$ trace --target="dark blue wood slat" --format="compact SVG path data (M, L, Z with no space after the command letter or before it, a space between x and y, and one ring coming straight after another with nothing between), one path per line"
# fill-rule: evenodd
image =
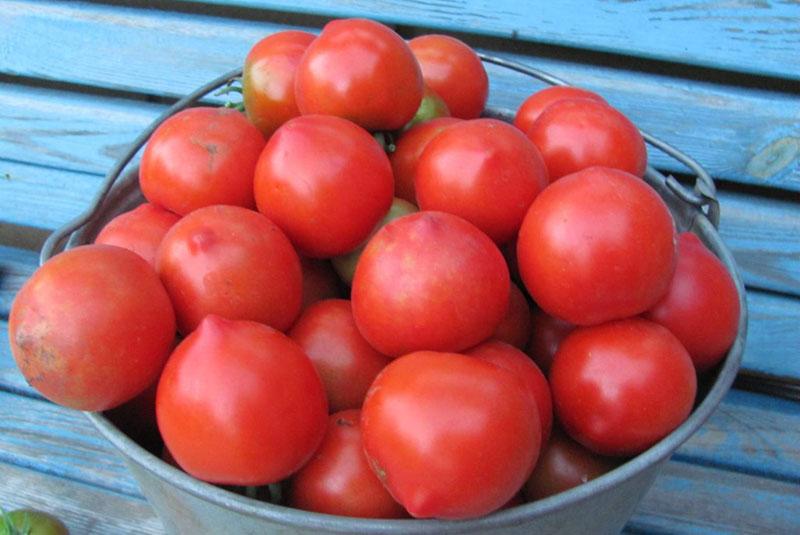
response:
M177 96L188 92L208 80L241 64L250 46L261 37L282 27L273 23L78 3L15 2L0 5L0 13L12 22L3 37L6 48L13 51L0 66L5 73L115 89ZM800 98L795 94L740 88L589 64L584 65L512 53L515 48L512 43L503 55L550 71L578 85L598 91L645 129L677 146L705 164L714 176L748 183L800 190L800 124L794 110L800 107ZM9 122L7 133L0 129L0 140L8 144L20 141L14 151L0 143L0 157L20 159L27 149L36 151L33 162L99 173L108 167L98 166L95 157L76 154L72 144L77 132L91 132L88 128L59 129L47 121L53 112L31 102L20 102L20 95L0 97L1 110L20 105L32 108L10 116L27 118L26 124L46 125L53 139L42 152L40 129L21 133L22 124ZM515 107L538 86L517 75L491 67L493 106ZM683 170L670 159L653 152L653 164L671 171ZM114 43L113 52L104 48L104 43Z
M0 245L0 318L7 318L15 294L33 272L38 264L38 254L32 251Z
M211 0L211 3L337 17L372 17L390 23L425 27L580 48L786 78L800 79L800 59L797 54L798 42L797 21L800 17L800 7L792 2L707 3L696 0L676 3L668 0L645 2L617 2L571 0L531 4L514 0L383 0L352 0L345 2L314 0L299 3L282 0ZM200 4L197 0L186 2Z

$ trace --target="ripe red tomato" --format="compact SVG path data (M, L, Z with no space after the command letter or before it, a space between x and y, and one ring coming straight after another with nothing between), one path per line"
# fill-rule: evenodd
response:
M290 242L280 229L268 219L257 212L238 207L221 205L199 209L181 219L165 236L157 256L157 270L174 303L180 333L189 334L207 314L217 314L229 319L246 319L261 322L280 330L287 330L297 316L301 305L302 279L300 261Z
M311 362L299 346L283 334L263 324L250 321L230 321L211 314L178 345L165 366L157 389L156 406L158 425L167 448L181 468L195 477L214 483L255 486L280 481L300 468L312 455L322 440L327 423L327 404L322 384Z
M565 177L552 184L537 197L526 216L519 233L517 247L519 268L526 287L537 304L548 313L576 325L589 325L639 314L649 309L665 294L675 267L675 226L667 206L655 191L642 180L623 171L600 167L592 167Z
M459 215L482 230L499 244L507 242L515 236L530 205L542 189L548 184L547 171L538 150L519 130L508 124L494 119L476 119L449 126L430 141L420 156L415 175L415 190L419 207L423 210L439 210Z
M142 156L139 177L141 190L147 200L182 216L201 207L217 204L227 204L251 208L255 206L252 183L255 166L265 142L263 135L240 112L225 108L197 107L180 111L162 123L149 139Z
M530 95L521 105L516 112L513 124L524 132L528 132L535 121L549 105L560 100L576 98L586 98L604 103L606 102L601 96L591 91L571 86L549 86Z
M504 259L494 243L473 225L456 216L440 212L420 212L399 218L383 227L368 243L357 266L351 292L354 317L359 330L369 343L384 354L395 356L426 348L444 351L459 351L473 346L491 336L507 310L510 280Z
M538 419L541 429L541 438L543 443L547 441L550 435L553 419L552 400L549 386L547 380L542 372L538 367L525 353L510 345L500 341L493 340L481 344L470 350L466 354L501 367L510 371L521 380L534 399L538 410Z
M12 353L20 370L30 384L51 401L77 410L100 411L112 408L132 399L156 379L172 347L175 330L175 315L168 295L152 267L138 255L126 249L107 245L88 245L75 248L52 257L29 278L15 297L9 317L9 336Z
M342 299L331 299L317 302L304 311L287 334L300 345L312 361L324 384L331 413L342 410L360 408L369 386L380 371L390 362L390 358L380 353L370 346L359 332L354 321L350 301Z
M361 410L351 409L333 414L329 417L327 431L320 446L312 459L289 480L287 505L304 510L344 516L370 518L403 518L408 516L403 507L394 500L371 469L363 450L360 423Z
M617 459L600 456L592 452L570 438L559 427L554 427L549 440L543 447L541 454L532 474L523 487L523 493L528 501L533 501L557 494L578 486L598 477L614 469L618 464Z
M321 33L308 47L297 68L295 82L296 102L302 114L321 114L338 116L352 121L369 130L394 130L403 127L416 113L423 95L423 81L420 68L408 46L402 38L387 26L374 21L362 19L341 19L327 23Z
M550 370L550 382L556 415L571 437L596 453L612 456L628 456L640 453L666 436L685 420L692 408L696 393L696 376L690 357L677 338L661 325L638 317L589 327L578 327L562 341Z
M296 69L306 49L314 39L315 35L302 31L288 30L274 33L257 42L250 50L245 60L243 71L242 84L243 101L248 119L268 138L278 127L288 120L301 114L296 104L294 90Z
M473 119L479 117L485 106L488 96L489 87L487 74L480 59L472 48L456 38L447 35L429 34L410 39L409 45L421 68L425 84L435 91L445 102L452 116L464 119Z
M549 105L541 114L526 133L541 152L547 167L550 181L554 181L564 176L592 166L601 166L619 169L640 177L644 175L647 162L647 153L643 138L633 123L616 109L602 102L583 98L561 100Z
M525 352L533 359L546 375L549 371L554 357L561 342L576 326L540 310L534 310L531 315L531 336Z
M510 286L509 306L505 315L492 336L494 338L512 345L520 349L525 350L531 335L531 313L527 300L522 292L517 285L512 282Z
M152 203L143 203L134 209L115 217L104 226L95 238L94 243L119 246L131 250L146 260L151 266L155 267L156 251L166 233L181 217Z
M432 517L453 519L480 516L500 508L515 495L531 472L538 456L541 436L536 404L522 382L506 369L465 355L422 351L403 356L390 363L374 382L364 403L361 420L364 448L374 470L392 495L415 517Z
M461 119L450 117L440 117L417 124L401 135L396 144L395 151L390 154L390 159L395 181L395 196L405 200L416 205L417 201L414 185L414 179L419 159L423 151L430 141L448 126L461 121Z
M696 235L686 232L678 235L678 253L675 273L666 294L645 316L669 329L681 342L689 353L698 372L706 371L718 363L724 356L736 337L740 308L735 283L722 262L708 250Z
M349 252L362 242L388 210L393 198L394 183L388 158L378 142L366 131L349 121L337 117L317 115L308 115L290 120L275 132L264 149L255 172L255 196L259 211L266 215L284 231L302 254L317 258L331 257Z

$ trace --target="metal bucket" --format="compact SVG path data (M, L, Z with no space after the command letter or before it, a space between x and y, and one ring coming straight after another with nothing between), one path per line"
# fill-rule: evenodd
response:
M621 530L671 454L703 424L729 389L739 368L744 346L747 320L744 287L730 252L722 242L716 229L719 213L713 180L697 163L660 140L643 133L648 143L684 164L697 177L693 189L688 189L676 180L648 167L645 178L659 193L669 206L679 230L692 230L720 258L733 277L738 291L740 310L738 334L728 354L705 391L700 390L695 408L687 420L659 443L605 475L571 490L534 502L521 505L480 518L460 521L424 520L368 520L314 513L254 500L197 480L162 461L129 438L100 413L85 413L100 432L118 448L169 533L371 533L396 534L485 533L616 533ZM235 70L203 86L171 107L135 140L126 156L116 163L88 211L54 232L43 246L40 259L41 264L63 247L67 248L90 242L105 223L118 214L132 208L143 200L138 189L138 171L130 162L159 124L169 116L195 103L242 73ZM496 64L552 84L565 85L563 81L526 66L489 56L481 56L485 62ZM514 114L507 110L489 109L486 115L510 120Z

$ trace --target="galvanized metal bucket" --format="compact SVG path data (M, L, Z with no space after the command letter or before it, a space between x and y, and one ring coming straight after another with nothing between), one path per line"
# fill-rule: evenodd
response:
M739 367L744 346L747 321L744 287L730 252L721 240L716 228L720 214L713 180L695 161L663 142L643 133L648 143L680 162L697 177L691 189L649 167L644 178L666 201L680 230L692 230L720 258L733 277L738 291L740 307L738 335L707 391L701 393L694 411L682 425L657 444L614 470L581 486L551 497L505 510L477 519L461 521L422 520L367 520L312 513L250 499L197 480L161 460L133 441L100 413L85 413L100 432L118 448L147 497L170 533L370 533L393 534L491 533L616 533L621 530L671 454L703 424L730 388ZM144 201L138 188L138 172L131 162L158 125L169 116L192 105L241 74L235 70L205 85L172 106L134 141L128 153L116 163L88 211L52 234L44 245L39 259L43 263L59 250L90 242L108 220ZM563 81L535 69L494 57L482 56L483 60L556 85L566 85ZM512 111L489 108L487 115L509 120L513 117Z

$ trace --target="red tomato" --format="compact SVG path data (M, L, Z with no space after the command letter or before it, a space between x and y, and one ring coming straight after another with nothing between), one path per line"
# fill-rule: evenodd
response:
M696 393L696 376L690 357L676 337L660 325L637 317L590 327L578 327L562 341L550 371L550 383L557 417L571 437L600 455L627 456L639 454L666 436L685 420L692 408Z
M361 420L364 448L374 470L392 495L415 517L432 517L454 519L480 516L500 508L514 496L531 472L538 456L541 437L535 402L521 381L510 372L498 366L461 354L420 351L400 357L387 366L373 384L364 403Z
M342 297L344 293L341 282L337 274L328 260L312 259L305 257L300 257L302 273L302 301L301 310L305 309L313 303L326 299L332 299Z
M517 232L530 205L538 194L548 184L547 171L538 150L524 135L511 125L495 119L476 119L449 126L430 141L420 157L415 173L415 189L419 207L423 210L437 210L456 214L476 225L498 243L502 244L512 239Z
M444 351L457 351L471 347L491 336L507 310L509 297L509 275L504 259L494 243L476 227L456 216L439 212L419 212L395 220L382 228L368 243L357 266L351 292L354 317L359 330L371 345L385 354L395 356L425 348Z
M302 31L288 30L274 33L257 42L250 50L245 60L242 81L243 100L248 119L267 137L286 121L301 114L296 104L294 90L296 69L306 49L314 39L315 35Z
M617 110L602 102L583 98L559 100L547 107L526 133L541 152L547 167L550 180L554 181L564 176L592 166L601 166L619 169L640 177L644 175L647 162L647 153L643 138L633 123Z
M139 177L141 190L147 200L182 216L201 207L217 204L227 204L251 208L255 206L252 183L255 166L265 142L262 134L240 112L224 108L198 107L184 110L174 115L161 124L148 141L142 156Z
M598 477L614 469L619 463L614 459L597 455L574 441L558 427L554 427L549 440L544 446L533 472L523 488L523 492L528 501L538 500L571 489Z
M561 100L577 98L585 98L604 103L606 102L602 97L591 91L571 86L549 86L530 95L517 110L513 123L517 127L524 132L528 132L535 121L548 106L553 103Z
M291 119L275 132L261 155L255 173L255 195L258 209L283 229L301 253L307 256L318 258L340 255L353 249L366 238L391 205L394 186L390 163L379 143L366 131L347 120L332 116L312 115Z
M245 319L262 322L280 330L287 329L295 319L301 307L302 278L299 258L284 233L267 218L256 212L235 206L212 206L197 210L181 219L166 235L158 252L157 270L169 293L176 310L179 331L184 334L191 332L207 314L217 314L230 319Z
M440 117L417 124L401 135L396 144L395 151L390 154L390 159L395 181L395 196L403 199L414 204L417 202L414 185L416 170L420 156L429 142L448 126L461 121L461 119L450 117Z
M134 209L117 216L107 223L95 238L94 243L112 245L128 249L136 253L147 261L151 266L155 267L156 252L165 234L181 217L158 206L148 203L143 203Z
M132 399L156 379L172 347L175 330L175 315L168 295L152 267L138 255L126 249L107 245L88 245L75 248L52 257L31 276L16 295L9 317L9 337L12 353L20 370L30 384L45 397L58 404L83 411L100 411L112 408Z
M369 130L394 130L403 127L416 113L423 95L423 83L421 71L410 49L400 36L383 24L366 19L342 19L327 23L321 33L309 46L297 69L295 83L295 94L298 107L303 114L319 114L332 115L348 119Z
M250 321L229 321L213 314L206 317L196 330L179 343L165 367L158 385L156 407L158 424L166 446L182 469L197 478L214 483L255 486L280 481L300 468L312 455L322 440L327 422L327 404L322 384L311 362L299 346L283 334L265 325Z
M552 400L549 386L547 380L542 372L538 367L525 353L510 345L500 341L489 341L481 344L470 350L466 354L501 367L511 372L521 380L534 399L538 410L538 421L541 428L541 438L543 443L547 441L550 435L553 417Z
M594 167L563 178L552 184L533 202L519 233L517 248L520 272L527 288L538 305L548 313L574 324L589 325L639 314L653 306L666 292L675 267L675 226L667 206L654 190L639 178L617 169Z
M332 299L317 302L302 313L288 334L296 342L300 345L312 361L324 384L331 413L346 409L360 408L369 386L380 371L390 362L390 358L373 349L359 332L353 319L350 300Z
M516 347L524 350L526 347L531 334L531 313L527 300L522 292L517 285L512 282L510 286L510 290L509 305L506 313L492 336L492 337Z
M322 443L312 459L289 480L288 505L299 509L343 516L373 518L403 518L408 516L404 508L393 499L370 468L363 450L360 423L361 410L348 410L335 413L330 416L326 433Z
M708 250L696 235L685 232L678 235L678 252L676 269L667 293L645 316L669 329L681 342L689 353L698 371L703 372L713 367L722 359L732 344L737 334L740 308L735 283L722 262Z
M473 119L479 117L485 106L488 96L489 87L487 74L480 59L472 48L454 37L434 34L420 36L410 40L409 45L421 68L425 83L444 100L452 116L464 119Z
M535 310L531 315L531 336L525 352L533 359L544 373L548 373L555 355L561 342L575 327L574 325L559 319L540 310Z

